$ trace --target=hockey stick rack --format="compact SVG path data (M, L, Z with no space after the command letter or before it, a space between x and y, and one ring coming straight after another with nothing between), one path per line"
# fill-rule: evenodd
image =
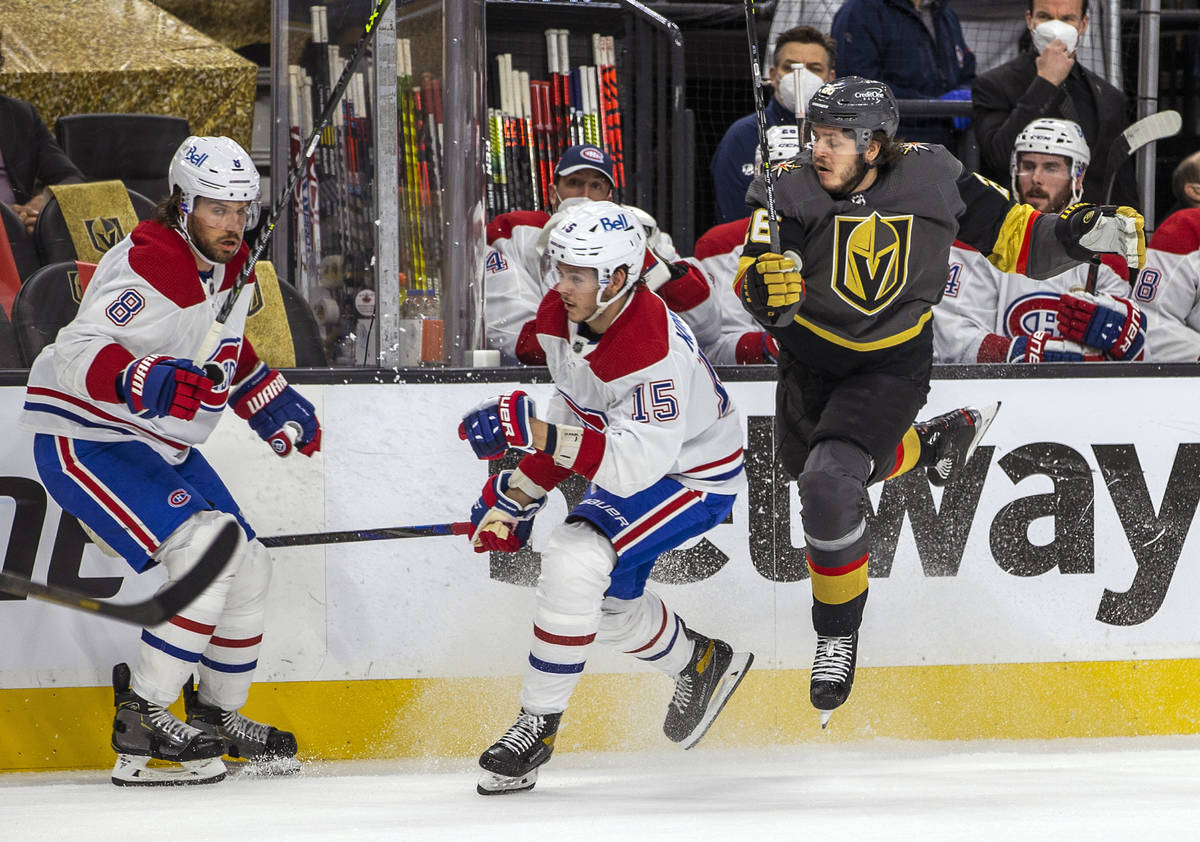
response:
M579 67L593 65L593 35L612 36L614 73L609 76L616 89L624 179L618 178L617 200L643 208L655 216L662 230L669 232L682 253L689 253L696 237L694 211L694 116L684 105L684 43L678 26L636 0L578 3L531 0L487 0L487 98L489 109L501 106L501 66L527 73L530 81L555 83L549 69L553 64L546 30L565 31L566 63L576 81ZM495 177L489 185L489 215L506 209L500 200L493 201ZM557 156L539 151L552 168ZM525 196L533 200L532 189L525 189ZM519 209L533 209L532 203Z

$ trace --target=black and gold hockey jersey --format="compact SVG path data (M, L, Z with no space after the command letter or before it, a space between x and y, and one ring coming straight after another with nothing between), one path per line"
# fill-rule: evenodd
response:
M939 145L905 144L901 158L881 168L874 183L865 190L837 200L821 186L807 151L773 169L781 248L800 254L807 295L792 324L766 328L795 356L820 367L822 361L811 359L816 348L827 361L868 353L898 346L921 335L932 317L931 309L940 299L946 284L951 245L958 239L976 248L1001 270L1043 279L1075 265L1053 232L1057 218L1013 201L1006 189L966 169L955 157ZM760 176L751 186L747 199L754 207L735 287L759 255L770 250L764 179Z

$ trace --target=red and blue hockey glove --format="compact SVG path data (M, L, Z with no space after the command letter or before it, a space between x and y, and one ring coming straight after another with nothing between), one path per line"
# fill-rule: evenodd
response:
M230 404L237 414L248 421L253 430L280 456L287 456L292 450L293 440L287 428L298 428L299 434L295 440L295 447L306 456L311 456L321 448L321 428L312 404L289 385L279 372L261 364L231 395Z
M1061 294L1058 303L1058 330L1066 339L1099 349L1115 360L1137 360L1143 351L1147 321L1145 314L1130 300L1105 294L1094 294L1079 291Z
M1008 354L1008 363L1035 363L1101 361L1105 360L1104 352L1068 341L1044 331L1038 331L1028 336L1017 336L1010 344Z
M778 360L779 348L777 340L765 331L743 333L736 344L734 350L736 363L740 365L759 364L776 364Z
M475 551L480 553L489 551L516 552L527 542L532 531L533 519L546 503L545 496L524 506L508 495L514 471L507 470L490 477L485 483L480 497L472 507L470 519L475 528L469 535Z
M536 406L524 391L515 391L482 402L464 415L458 430L459 436L470 444L479 459L494 460L502 457L509 446L533 453L531 421L535 416Z
M203 402L215 404L220 401L212 393L213 383L193 361L162 355L150 355L134 360L124 369L118 381L120 394L131 411L144 417L151 418L167 416L188 420L194 419Z

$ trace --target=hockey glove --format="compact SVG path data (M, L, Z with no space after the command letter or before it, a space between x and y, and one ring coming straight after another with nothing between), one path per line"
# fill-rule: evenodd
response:
M752 315L761 322L778 326L790 323L804 301L805 287L800 270L802 262L798 254L792 251L787 251L782 254L769 252L759 255L752 264L745 268L740 285L740 293L743 304Z
M1052 335L1045 331L1038 331L1028 336L1019 336L1013 339L1009 347L1008 363L1022 363L1104 361L1105 357L1102 352L1094 348L1088 348Z
M1140 269L1144 267L1146 247L1143 216L1134 209L1126 206L1099 205L1078 203L1065 208L1056 222L1055 234L1071 256L1082 261L1096 260L1099 253L1114 253L1122 256L1128 266Z
M1061 294L1058 304L1058 327L1064 338L1102 350L1115 360L1136 360L1143 351L1147 321L1145 314L1130 300L1105 294L1091 294L1081 291Z
M479 459L494 460L502 457L509 446L530 452L536 450L532 445L531 421L535 416L535 403L524 391L515 391L482 402L464 415L458 430L459 437L470 444Z
M191 360L175 358L164 355L150 355L135 360L126 367L118 379L118 391L131 411L147 418L168 416L188 420L194 419L204 401L215 405L221 402L212 392L214 385Z
M524 507L509 495L515 471L507 470L490 477L484 485L480 497L472 507L470 518L474 528L470 535L475 552L483 553L489 551L516 552L527 542L532 531L533 519L546 503L545 495Z
M735 359L738 365L759 364L776 364L778 359L779 349L777 340L765 331L743 333L734 347Z
M238 416L247 419L253 430L280 456L286 456L292 451L293 439L287 428L299 429L299 433L295 440L295 447L303 454L310 457L321 448L321 429L312 404L289 385L279 372L261 364L231 395L230 404Z

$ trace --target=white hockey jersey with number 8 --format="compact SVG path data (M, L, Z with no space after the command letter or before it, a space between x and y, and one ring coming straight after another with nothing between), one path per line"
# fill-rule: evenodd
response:
M211 291L201 280L189 246L178 233L155 222L144 222L102 257L82 298L78 314L38 356L31 367L21 425L33 431L93 441L142 441L170 461L183 460L190 446L203 443L217 426L232 386L217 393L219 403L204 404L192 421L170 416L151 418L133 413L116 390L116 381L130 361L153 353L192 360L199 351L249 252L244 242L230 264L215 266ZM253 292L253 273L225 325L218 348L207 358L224 368L226 384L236 385L261 364L252 346L242 335Z

